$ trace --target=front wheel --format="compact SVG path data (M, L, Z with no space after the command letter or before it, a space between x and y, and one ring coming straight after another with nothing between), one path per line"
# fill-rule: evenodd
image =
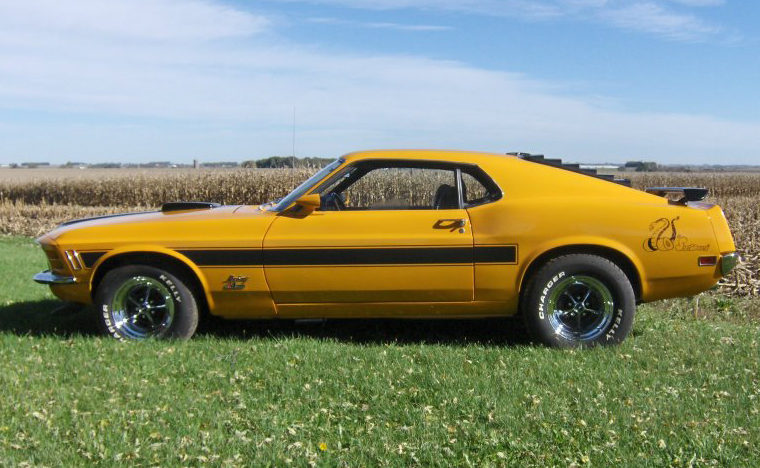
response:
M616 264L602 257L584 254L572 254L555 258L541 267L531 280L521 305L521 311L529 332L538 340L548 345L558 347L570 347L615 344L621 342L631 330L636 307L633 289L627 276Z
M199 316L197 302L191 290L176 276L166 271L148 265L132 265L117 268L108 272L102 279L95 296L95 303L99 313L100 323L105 332L120 340L137 340L169 338L189 339L196 330Z

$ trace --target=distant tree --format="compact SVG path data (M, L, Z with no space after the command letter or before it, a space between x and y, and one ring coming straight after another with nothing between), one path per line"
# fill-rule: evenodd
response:
M273 156L268 158L267 158L256 161L255 162L257 168L293 168L293 157Z
M69 161L64 164L60 166L63 168L69 168L82 167L86 167L87 165L86 163L82 162L75 162Z
M624 169L629 171L634 170L637 172L650 172L658 170L658 165L656 162L648 161L629 161L624 164Z
M273 156L271 157L255 161L246 161L246 163L255 163L255 167L260 168L293 168L295 163L295 168L321 168L333 160L329 158L308 157L302 158L294 158L290 156Z
M204 167L213 168L225 168L238 167L238 163L236 162L208 162L203 164Z
M642 172L648 172L657 171L658 167L658 165L656 162L648 161L643 163L641 167L637 169L637 171Z

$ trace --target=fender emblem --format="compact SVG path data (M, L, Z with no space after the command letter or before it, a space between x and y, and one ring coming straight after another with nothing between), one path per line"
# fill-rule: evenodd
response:
M245 288L245 284L248 278L249 277L243 276L238 276L230 275L227 280L223 282L223 289L228 290L241 290Z

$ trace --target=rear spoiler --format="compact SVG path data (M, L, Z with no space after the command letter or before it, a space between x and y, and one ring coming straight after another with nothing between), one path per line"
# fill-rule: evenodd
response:
M666 197L671 194L679 195L681 197L676 203L685 204L691 202L701 201L705 199L708 194L709 190L705 188L683 187L649 187L645 189L645 192L655 195Z

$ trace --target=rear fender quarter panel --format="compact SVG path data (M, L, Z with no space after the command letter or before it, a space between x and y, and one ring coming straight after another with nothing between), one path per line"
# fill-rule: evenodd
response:
M642 296L647 294L646 288L648 283L646 274L646 270L639 256L627 245L616 240L599 236L581 235L575 235L552 239L549 239L535 246L533 250L527 253L521 265L517 286L524 285L525 276L532 263L546 253L556 249L572 247L575 253L584 253L584 247L588 249L588 253L593 253L594 246L613 250L626 257L633 265L639 277L642 289Z
M651 204L580 195L526 198L506 196L502 201L470 209L475 244L517 244L519 255L516 272L503 278L516 294L531 263L543 253L559 247L582 245L593 245L613 249L626 256L637 269L641 283L641 299L645 301L691 294L696 290L705 290L717 281L715 269L698 267L697 258L702 255L720 255L712 227L704 210L662 203L655 199Z

